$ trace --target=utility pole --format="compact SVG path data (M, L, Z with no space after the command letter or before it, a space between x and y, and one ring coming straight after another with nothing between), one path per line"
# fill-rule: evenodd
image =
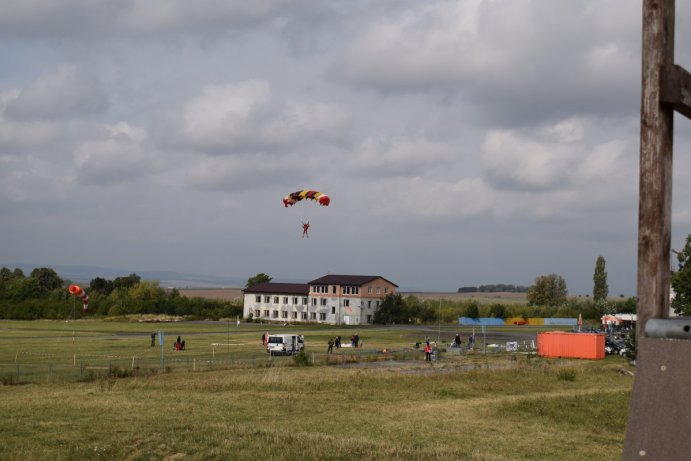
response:
M691 74L674 62L675 0L643 0L642 83L641 103L638 262L637 288L638 294L636 337L636 370L622 459L626 461L645 460L686 461L691 450L691 440L688 436L691 408L691 402L687 397L687 384L691 378L691 340L670 339L670 337L646 337L646 323L652 319L667 319L669 311L672 189L673 119L675 111L691 119Z

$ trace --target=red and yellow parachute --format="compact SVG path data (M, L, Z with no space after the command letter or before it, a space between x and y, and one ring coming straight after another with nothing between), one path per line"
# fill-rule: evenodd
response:
M68 288L69 293L73 295L78 296L81 298L83 305L83 311L87 312L88 308L88 304L89 300L88 296L85 292L80 286L72 284Z
M330 197L327 195L321 192L313 190L302 190L286 195L283 199L283 203L285 207L291 206L300 201L306 199L311 199L317 201L319 205L324 206L328 206L330 203Z

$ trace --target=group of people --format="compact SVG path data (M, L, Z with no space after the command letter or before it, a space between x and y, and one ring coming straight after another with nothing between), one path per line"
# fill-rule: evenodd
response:
M457 348L461 348L463 343L460 333L457 333L451 345L451 347ZM468 338L468 350L472 350L474 346L474 335L471 334Z
M334 345L337 349L341 349L341 336L339 335L334 338L329 338L328 342L328 346L327 353L329 354L333 352Z
M182 340L180 336L178 336L176 341L173 346L175 351L185 351L186 349L186 345L184 340ZM157 332L153 332L150 337L151 339L150 347L154 347L157 335Z

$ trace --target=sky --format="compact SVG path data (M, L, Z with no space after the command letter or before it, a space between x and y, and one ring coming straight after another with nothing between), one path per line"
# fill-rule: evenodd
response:
M456 291L459 287L498 283L531 285L537 276L555 273L565 278L570 294L592 294L594 265L599 255L605 257L610 296L636 295L642 5L640 0L319 0L0 0L0 264L90 265L126 271L165 270L245 279L262 271L277 281L308 281L327 274L380 275L406 289L424 291ZM691 230L690 181L691 120L675 115L672 248L680 249ZM691 68L691 4L676 1L676 63ZM329 208L305 201L285 209L282 196L301 189L316 189L332 197ZM309 238L301 238L301 221L310 221Z

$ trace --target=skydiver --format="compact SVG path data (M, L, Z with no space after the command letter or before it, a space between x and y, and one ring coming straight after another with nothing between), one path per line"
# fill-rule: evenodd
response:
M308 234L308 230L310 225L308 220L308 222L302 222L303 231L302 238L309 237Z

